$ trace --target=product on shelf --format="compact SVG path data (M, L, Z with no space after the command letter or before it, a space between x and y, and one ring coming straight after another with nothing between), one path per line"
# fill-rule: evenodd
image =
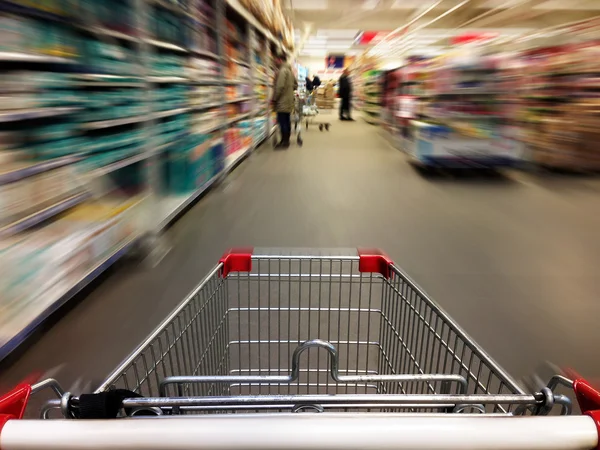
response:
M0 241L0 264L3 268L3 275L0 284L0 347L31 323L73 286L81 280L91 268L100 263L117 248L133 238L139 228L136 222L141 198L135 198L124 201L110 201L104 200L86 204L76 207L45 228Z
M386 105L385 115L389 131L397 142L420 164L478 168L515 165L523 156L523 147L518 138L518 129L506 114L506 110L501 100L501 90L504 77L499 56L490 53L482 46L465 45L454 48L442 56L434 58L411 58L405 66L386 79L384 96Z
M146 233L170 222L191 200L267 136L272 119L268 106L273 75L272 54L281 50L281 36L289 41L290 25L279 16L280 7L272 7L270 31L235 11L239 6L213 0L162 0L158 1L10 0L0 10L0 227L0 266L6 269L0 282L0 359L6 356L5 344L33 322L45 317L52 306L65 300L76 283L90 281ZM153 193L152 220L148 220L149 205L143 199ZM147 16L137 9L143 4Z
M597 41L588 40L581 43L548 47L542 47L524 52L521 56L522 76L527 80L521 89L519 118L522 122L521 137L529 149L533 162L550 168L580 171L600 171L600 151L595 144L600 136L600 98L598 94L600 87L600 46Z

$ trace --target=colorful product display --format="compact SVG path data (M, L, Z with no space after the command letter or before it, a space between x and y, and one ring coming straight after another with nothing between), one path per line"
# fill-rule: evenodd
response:
M7 268L0 282L0 360L13 349L13 342L22 340L24 330L56 303L72 295L75 284L91 281L148 232L160 230L225 171L267 137L268 102L272 74L271 55L282 46L271 34L258 26L250 36L247 23L234 7L217 8L216 0L164 0L147 3L147 28L140 34L139 2L115 0L46 0L42 2L10 0L0 12L0 98L0 265ZM222 35L226 40L225 48L217 48ZM139 35L149 37L142 46ZM85 16L87 29L80 23Z
M472 168L513 166L523 158L523 147L518 138L518 129L507 118L499 100L501 76L500 61L496 56L485 52L481 46L461 46L438 58L414 58L404 67L386 76L384 90L386 127L398 144L420 165L460 168Z

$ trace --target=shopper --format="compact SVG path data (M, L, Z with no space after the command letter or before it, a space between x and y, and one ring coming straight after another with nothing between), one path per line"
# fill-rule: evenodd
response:
M310 93L312 92L313 88L313 84L309 77L307 76L305 79L305 87L307 92Z
M341 100L340 105L340 114L339 118L343 121L352 121L354 120L350 115L352 91L352 86L348 71L347 69L344 69L343 73L339 80L339 89L338 87L339 95Z
M276 58L276 63L278 70L275 80L275 88L272 101L274 109L277 114L277 119L281 135L281 141L277 144L275 148L280 149L289 149L291 133L291 116L294 106L294 90L297 89L297 82L290 64L289 64L284 56L278 55Z
M320 85L321 85L321 81L319 77L316 75L314 75L313 78L312 82L313 90L317 90Z

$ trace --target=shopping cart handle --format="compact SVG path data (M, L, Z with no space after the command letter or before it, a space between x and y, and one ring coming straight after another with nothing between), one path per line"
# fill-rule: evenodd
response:
M388 279L390 278L390 267L394 264L391 258L380 249L368 248L358 248L357 250L359 258L359 271L362 273L379 273L384 277Z
M370 248L358 248L357 253L359 260L358 270L362 273L379 273L384 277L389 279L391 275L390 267L394 264L390 257L380 249ZM233 248L224 253L219 262L222 266L221 273L221 277L227 277L230 272L250 272L252 269L252 260L254 253L254 247L243 247L241 248ZM273 255L274 259L281 256Z
M219 262L222 266L221 276L226 277L231 272L250 272L252 268L252 256L254 251L254 247L244 247L242 248L232 248L223 254Z

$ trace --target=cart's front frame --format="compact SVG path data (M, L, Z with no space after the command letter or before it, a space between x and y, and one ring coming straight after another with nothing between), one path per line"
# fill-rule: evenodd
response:
M321 253L242 250L229 251L203 281L109 377L96 391L97 397L125 391L119 409L129 415L213 417L210 422L169 422L170 438L176 429L186 433L185 449L193 436L204 439L200 449L218 441L214 430L238 426L252 442L249 448L279 448L295 440L300 448L308 448L328 430L346 447L354 448L365 439L382 444L379 448L408 448L421 442L438 448L592 448L599 443L595 424L600 423L600 395L583 380L572 381L558 375L539 393L528 394L433 301L383 253L372 250ZM28 437L21 437L24 426L44 432L53 423L74 435L104 429L108 437L97 448L112 440L111 433L130 433L106 424L75 421L68 425L58 421L16 423L8 418L21 416L27 398L32 391L51 386L62 399L48 403L44 416L57 407L69 418L89 417L82 403L90 399L65 393L52 381L33 386L22 386L0 402L6 427L0 437L0 448L41 448ZM591 417L519 419L520 415L548 416L556 404L564 415L570 413L570 399L553 392L559 383L574 387L583 413ZM162 426L153 427L140 418L146 437L126 437L138 448L165 441L155 435ZM293 414L305 411L327 413L299 423ZM257 429L273 436L273 447L256 438ZM403 431L408 440L398 444L389 427ZM264 423L256 422L264 412L280 412ZM298 436L295 427L311 426L311 431ZM238 412L239 419L224 418L223 413ZM220 447L235 444L224 435ZM321 448L340 448L327 441ZM364 438L357 438L349 430L359 431ZM545 426L547 431L543 437L538 432ZM504 442L490 442L505 437Z

